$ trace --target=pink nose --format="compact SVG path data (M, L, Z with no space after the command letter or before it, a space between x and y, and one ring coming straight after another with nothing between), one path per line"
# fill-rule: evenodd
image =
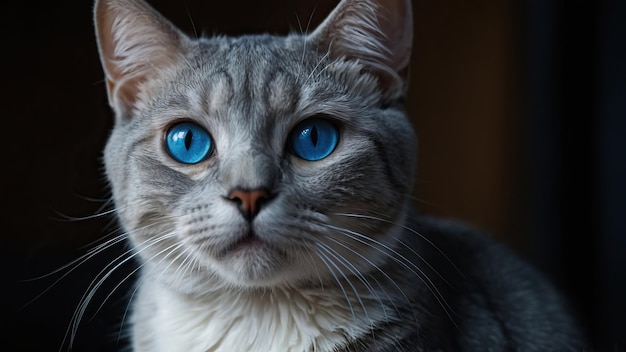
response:
M244 217L248 220L252 220L259 212L261 207L264 202L270 199L270 195L268 193L265 189L260 189L248 191L247 190L235 189L228 195L228 199L234 201L238 206L240 211Z

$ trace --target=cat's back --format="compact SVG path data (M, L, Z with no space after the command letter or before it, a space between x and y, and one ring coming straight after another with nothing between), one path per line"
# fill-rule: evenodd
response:
M426 295L422 290L418 299L419 311L425 313L412 342L413 346L420 346L425 350L485 351L580 351L583 347L583 338L563 298L543 276L509 249L476 230L456 222L414 215L407 227L404 240L407 244L407 255L413 254L425 281L429 287Z

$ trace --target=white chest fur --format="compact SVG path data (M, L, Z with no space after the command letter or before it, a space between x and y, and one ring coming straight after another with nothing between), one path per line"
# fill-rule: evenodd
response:
M144 287L134 317L135 351L236 352L254 351L283 352L332 351L335 347L366 333L373 323L384 317L379 307L368 308L366 319L362 309L355 307L351 309L342 293L327 289L298 291L288 290L277 290L262 292L217 292L201 299L193 299L160 287Z

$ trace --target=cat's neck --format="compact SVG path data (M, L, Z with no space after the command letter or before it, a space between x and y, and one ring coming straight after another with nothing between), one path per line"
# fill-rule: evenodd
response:
M145 307L137 307L135 319L148 319L153 321L152 328L156 330L152 337L161 340L155 345L168 351L309 351L332 351L337 344L344 344L361 335L378 321L389 318L388 313L370 304L365 312L363 308L363 301L336 287L302 289L242 290L226 289L215 291L202 297L193 297L162 287L144 287L142 291L152 291L137 302ZM346 305L346 294L351 302ZM355 319L361 321L355 325Z

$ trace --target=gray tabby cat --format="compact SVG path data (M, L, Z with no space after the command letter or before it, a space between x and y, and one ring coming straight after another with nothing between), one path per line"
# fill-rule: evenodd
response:
M473 351L528 351L575 350L580 347L579 336L559 297L548 283L506 249L461 225L416 215L410 208L417 140L403 108L412 37L411 0L343 0L318 28L307 34L204 38L189 38L141 0L99 0L95 7L96 31L110 105L115 112L116 122L105 150L106 173L111 183L118 218L142 264L132 319L132 342L134 351Z

